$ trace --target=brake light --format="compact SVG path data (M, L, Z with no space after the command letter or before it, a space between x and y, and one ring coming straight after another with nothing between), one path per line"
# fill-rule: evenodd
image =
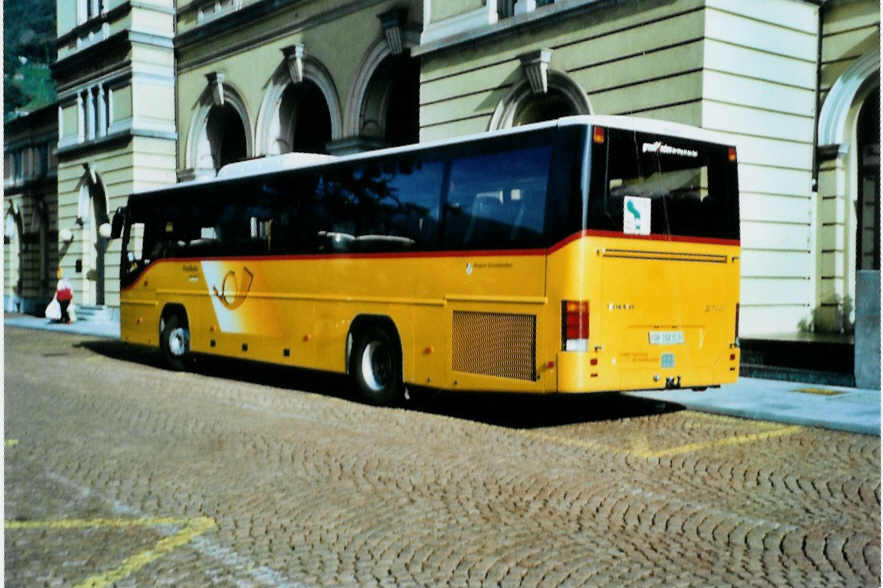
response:
M584 352L588 350L589 331L589 301L562 301L562 332L563 350L568 351L582 351Z
M730 162L735 162L737 158L736 155L736 151L735 147L729 147L728 154L728 158Z
M597 144L603 144L605 141L605 130L603 127L595 126L593 128L593 142Z

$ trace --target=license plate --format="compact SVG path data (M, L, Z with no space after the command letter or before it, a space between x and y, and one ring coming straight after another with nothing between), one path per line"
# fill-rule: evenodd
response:
M684 344L684 335L682 331L649 331L649 344L661 345Z

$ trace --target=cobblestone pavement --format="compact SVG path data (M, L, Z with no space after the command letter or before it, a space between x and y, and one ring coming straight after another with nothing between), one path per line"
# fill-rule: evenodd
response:
M384 585L526 585L880 585L880 438L701 414L653 402L618 396L547 398L421 395L408 410L369 407L345 397L342 378L232 361L205 360L190 374L159 369L155 355L111 341L8 328L5 333L5 567L8 586L69 585Z

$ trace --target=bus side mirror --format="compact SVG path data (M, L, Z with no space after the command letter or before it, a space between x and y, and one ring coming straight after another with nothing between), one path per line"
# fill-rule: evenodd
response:
M125 207L120 207L115 212L113 216L109 238L113 239L120 238L122 234L123 225L125 214Z

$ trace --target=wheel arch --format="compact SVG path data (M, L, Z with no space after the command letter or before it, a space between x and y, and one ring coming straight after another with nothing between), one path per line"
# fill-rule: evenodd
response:
M403 380L405 376L405 366L404 349L400 332L394 320L387 315L363 314L355 316L351 323L347 334L345 348L345 364L346 374L350 375L351 354L353 343L355 333L372 328L380 328L386 330L394 336L398 344L399 348L402 373Z
M161 336L166 320L173 315L177 315L183 322L182 326L190 329L189 318L185 306L179 303L167 303L163 308L160 316L159 327L159 332Z

